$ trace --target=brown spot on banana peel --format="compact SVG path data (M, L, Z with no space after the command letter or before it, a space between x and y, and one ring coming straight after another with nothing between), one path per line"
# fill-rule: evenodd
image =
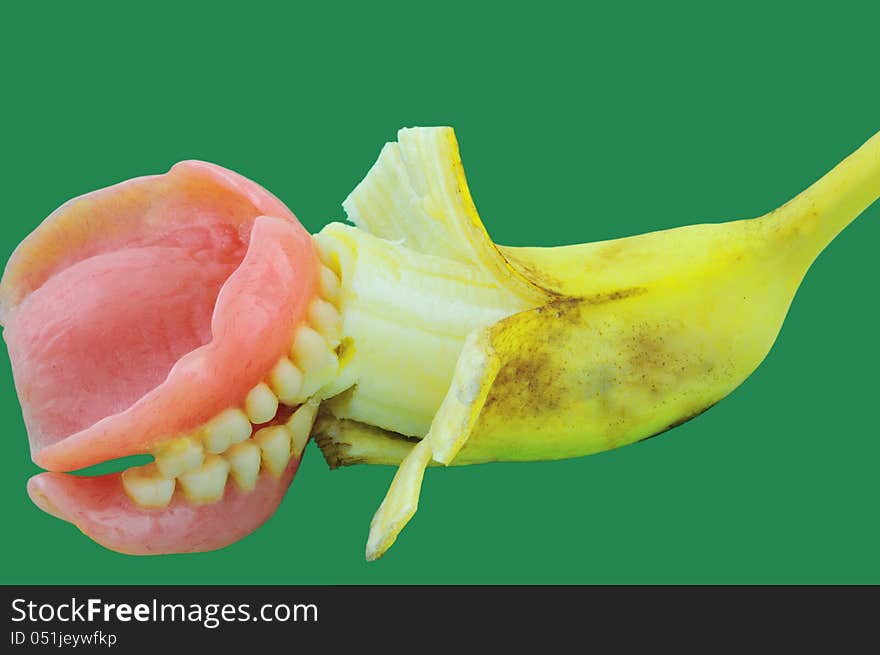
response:
M516 272L530 281L534 285L555 296L563 295L558 290L564 283L553 275L545 268L532 264L525 258L516 257L511 250L503 247L497 247L498 251L505 260Z
M598 304L615 300L642 293L647 289L643 287L630 287L612 291L580 296L572 296L564 293L566 282L552 274L551 270L529 260L526 252L517 252L529 250L497 246L497 250L501 256L511 268L547 294L549 300L560 299L579 299ZM621 249L620 244L612 242L598 253ZM590 258L591 264L596 265L596 254Z
M503 361L472 433L454 463L507 460L555 459L585 455L638 441L694 414L693 406L705 407L723 398L751 372L769 348L778 325L757 334L755 343L735 345L739 338L735 331L722 330L715 337L712 326L687 313L686 306L699 307L700 291L685 291L680 310L675 302L667 310L657 311L666 301L666 290L642 287L596 297L565 299L507 318L490 328L493 346Z
M526 416L537 411L550 412L558 408L563 398L557 389L559 373L550 354L553 350L562 346L565 329L577 329L581 327L583 319L578 305L585 302L593 306L639 294L638 290L633 289L606 294L599 294L588 299L564 298L533 309L534 313L545 321L554 323L554 328L535 333L530 341L521 344L514 356L502 365L483 407L483 412L499 411L506 414L512 418ZM503 337L499 335L500 343L504 346Z
M649 290L645 287L631 287L610 292L597 294L590 296L586 296L580 299L583 302L593 305L597 305L624 299L643 294ZM576 298L572 300L578 300Z

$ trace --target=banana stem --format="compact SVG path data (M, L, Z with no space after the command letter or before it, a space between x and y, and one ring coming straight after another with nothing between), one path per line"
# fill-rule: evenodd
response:
M777 236L799 244L807 266L823 251L840 232L880 197L880 133L878 133L814 184L790 201L765 217L767 226Z

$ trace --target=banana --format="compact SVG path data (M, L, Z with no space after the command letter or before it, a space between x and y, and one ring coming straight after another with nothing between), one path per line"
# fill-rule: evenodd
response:
M333 262L340 277L343 332L339 374L312 432L331 468L356 463L400 464L395 477L371 524L365 555L371 561L385 553L417 509L422 477L427 466L578 457L626 445L664 432L702 413L729 394L755 370L773 345L797 288L815 258L837 234L880 196L880 133L789 203L759 218L677 228L623 239L554 248L512 248L495 245L484 228L469 193L454 133L450 128L402 129L343 205L354 227L332 222L315 237L325 262Z

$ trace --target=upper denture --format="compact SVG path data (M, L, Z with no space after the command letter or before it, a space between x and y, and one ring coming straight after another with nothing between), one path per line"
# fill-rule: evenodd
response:
M9 263L0 293L7 341L35 461L49 470L72 470L120 456L149 451L161 440L187 433L229 407L242 405L250 390L259 385L291 345L291 328L306 319L310 303L317 293L320 267L311 238L287 208L256 184L211 164L184 162L165 175L136 179L71 201L55 212L22 244ZM272 417L257 416L258 423Z

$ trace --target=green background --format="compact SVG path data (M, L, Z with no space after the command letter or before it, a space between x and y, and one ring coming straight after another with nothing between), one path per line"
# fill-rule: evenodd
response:
M283 199L312 231L343 215L339 205L400 126L445 124L455 126L475 199L490 232L500 243L547 245L603 239L691 223L755 216L783 203L880 129L879 5L837 3L812 11L807 3L677 3L537 4L526 9L472 2L412 3L260 8L249 2L227 11L217 5L56 3L4 10L0 55L3 66L3 212L0 247L3 259L44 216L69 197L134 176L165 171L178 159L198 158L220 163L257 180ZM355 467L330 473L313 446L281 508L263 528L239 543L215 553L137 558L111 553L29 503L24 483L34 472L4 348L0 368L3 453L0 462L2 583L393 583L880 582L877 386L877 248L880 243L880 206L874 206L823 254L804 281L773 352L751 378L718 407L659 439L587 458L554 463L504 464L428 471L419 512L385 559L367 565L363 553L369 522L394 472L388 467Z

